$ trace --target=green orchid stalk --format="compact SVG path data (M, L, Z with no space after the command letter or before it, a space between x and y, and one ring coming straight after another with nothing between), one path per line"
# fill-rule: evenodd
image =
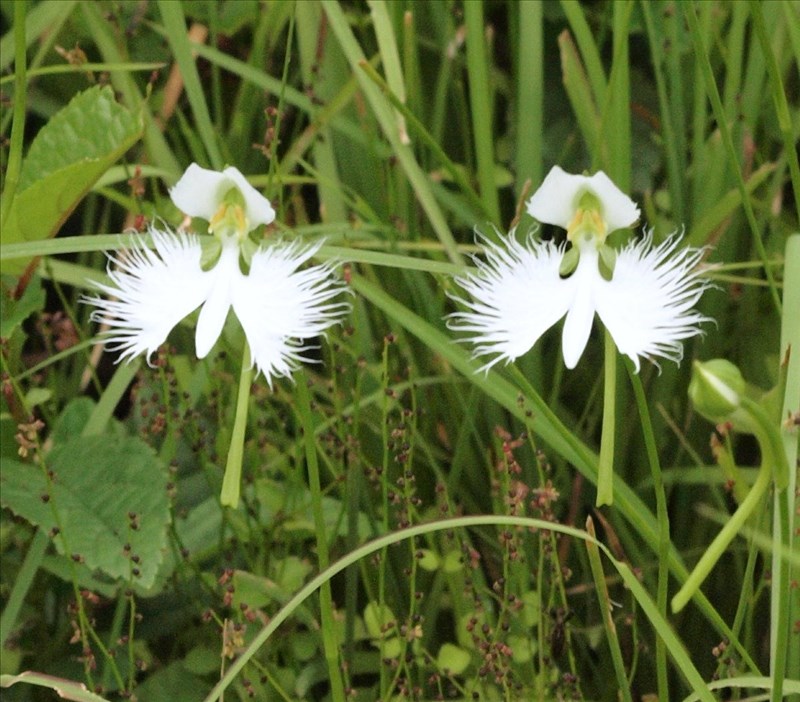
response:
M696 410L704 417L717 424L727 423L736 431L754 435L760 446L761 464L755 481L735 512L706 550L681 588L672 599L672 610L679 612L694 595L733 539L741 530L754 511L763 501L772 480L777 490L785 490L789 481L789 468L782 442L779 423L773 419L765 406L769 401L771 394L755 399L756 392L749 388L737 366L723 359L715 359L704 363L695 362L689 389L689 396Z

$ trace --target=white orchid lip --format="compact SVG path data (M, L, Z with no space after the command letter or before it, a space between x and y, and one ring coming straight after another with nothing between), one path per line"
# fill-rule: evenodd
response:
M192 162L170 192L171 198L177 207L187 215L204 219L211 223L219 214L221 209L225 204L225 197L232 188L237 189L243 202L244 225L249 230L263 224L269 224L275 220L275 212L269 201L251 185L237 168L229 167L220 172L203 168Z
M693 309L709 284L698 267L705 250L693 248L678 249L680 235L674 234L654 246L652 230L615 252L603 242L608 233L632 225L639 219L639 208L601 171L590 177L567 174L560 167L554 167L528 203L528 212L538 219L567 229L573 248L535 240L531 233L523 244L516 239L514 230L495 244L484 240L486 261L476 260L477 272L458 277L456 281L469 295L468 299L453 297L464 309L451 315L447 324L454 330L466 333L464 340L475 344L475 356L494 355L481 369L486 370L499 361L511 362L529 350L548 329L563 317L562 350L566 367L575 368L588 343L595 315L604 323L620 352L630 358L638 372L641 358L682 360L683 341L701 332L700 324L711 320Z

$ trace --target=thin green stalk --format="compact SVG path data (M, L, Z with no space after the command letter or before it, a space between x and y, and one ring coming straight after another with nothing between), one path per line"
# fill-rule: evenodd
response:
M648 461L650 466L656 502L656 513L658 533L657 547L658 563L657 608L660 614L666 619L667 613L668 580L669 576L670 532L669 516L663 478L651 419L643 386L639 374L634 372L633 365L627 358L626 363L632 384L640 418ZM668 684L667 654L663 638L656 639L656 664L658 688L658 698L662 700L670 700Z
M240 496L243 455L249 405L250 391L255 372L252 363L249 345L245 342L241 367L234 422L223 480L220 498L221 504L235 509L238 505Z
M617 348L610 333L606 329L604 339L604 394L600 452L599 453L596 506L599 507L613 504L613 470L615 446L616 419L617 369Z
M500 213L495 174L494 142L492 123L493 94L490 85L483 8L483 2L466 2L463 7L465 24L467 32L466 40L467 70L469 81L469 93L477 167L477 173L481 197L492 223L500 227Z
M26 4L25 0L18 0L14 5L15 71L15 79L13 121L10 139L8 160L5 176L5 184L0 201L0 232L5 229L6 220L11 210L11 205L15 195L21 169L26 111L27 83L27 64L25 34L25 26Z
M322 573L329 568L328 536L322 506L322 495L315 435L315 425L310 403L308 380L304 374L299 374L296 389L297 409L303 429L303 438L315 528L319 568ZM331 693L334 702L345 702L345 694L340 665L335 625L333 617L333 601L329 578L320 586L320 610L323 644L328 670Z
M771 268L767 265L768 257L751 202L749 198L741 167L733 141L704 41L693 2L688 2L683 5L684 12L688 22L693 43L698 59L707 93L711 103L720 133L742 197L742 205L752 234L756 249L763 264L773 303L777 312L781 314L781 302L776 283Z
M756 479L747 496L706 550L681 588L672 599L671 605L674 612L679 612L699 589L700 586L732 540L738 534L745 522L753 511L763 499L769 485L772 473L769 461L763 461Z

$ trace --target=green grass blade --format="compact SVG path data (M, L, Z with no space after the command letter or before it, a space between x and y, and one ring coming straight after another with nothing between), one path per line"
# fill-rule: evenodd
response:
M323 4L331 29L336 36L352 70L355 74L375 116L407 176L418 199L447 255L453 263L461 263L462 259L449 226L435 198L426 175L417 162L409 146L402 143L397 128L395 116L390 104L365 74L361 66L366 60L362 50L356 39L340 5L332 0L323 0Z
M741 167L733 141L719 93L706 47L703 33L700 28L694 2L687 2L683 6L700 67L705 87L713 109L726 151L742 197L742 203L756 249L765 267L765 274L768 281L773 302L776 310L780 313L781 304L779 295L771 269L767 265L768 258L761 234L761 229L756 221L754 211L748 195Z
M493 129L492 123L493 95L489 77L489 58L487 54L486 37L482 1L472 1L464 4L463 10L466 29L467 71L469 82L469 93L474 144L477 163L477 173L481 197L491 221L497 226L501 225L499 205L496 182Z
M544 175L542 157L544 134L544 121L543 117L545 92L544 78L543 4L537 0L522 0L516 4L519 26L519 39L517 43L516 62L517 67L516 82L516 119L517 144L516 153L516 184L517 198L522 195L525 180L530 179L534 186L542 181Z
M592 518L588 517L586 523L586 530L590 537L585 542L599 607L603 626L610 651L620 697L625 702L632 702L632 697L626 673L618 636L612 615L613 606L609 596L608 589L598 547L595 541L596 537Z
M186 29L186 23L182 3L165 0L160 0L158 4L164 24L167 38L181 72L187 97L191 105L197 127L212 168L220 171L225 164L219 146L217 132L211 119L203 89L192 52Z

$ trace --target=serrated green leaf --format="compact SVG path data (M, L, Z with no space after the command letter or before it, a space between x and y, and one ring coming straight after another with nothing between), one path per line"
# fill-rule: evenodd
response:
M64 553L64 542L68 543L69 556L78 555L88 567L114 578L128 581L133 567L140 572L133 582L145 589L153 583L167 545L167 527L170 520L166 487L166 472L153 451L138 438L129 437L110 440L107 436L75 437L46 456L47 467L53 472L53 487L50 491L39 467L4 458L0 475L1 504L23 518L49 532L56 526L56 512L62 536L53 539L59 551ZM135 514L138 528L131 528L130 514ZM130 556L125 553L125 544L130 544ZM41 497L49 494L49 500L45 501ZM130 559L137 556L136 564Z
M78 94L39 131L31 145L22 166L18 188L21 193L36 182L56 173L66 167L85 160L97 160L107 158L108 154L119 150L120 146L141 132L141 122L115 100L113 90L108 86L91 88Z
M55 235L65 220L96 181L140 138L143 128L141 120L116 102L111 87L92 87L77 95L42 128L35 138L23 163L18 188L2 233L2 242L38 241ZM3 263L3 271L20 272L28 263L24 258Z

